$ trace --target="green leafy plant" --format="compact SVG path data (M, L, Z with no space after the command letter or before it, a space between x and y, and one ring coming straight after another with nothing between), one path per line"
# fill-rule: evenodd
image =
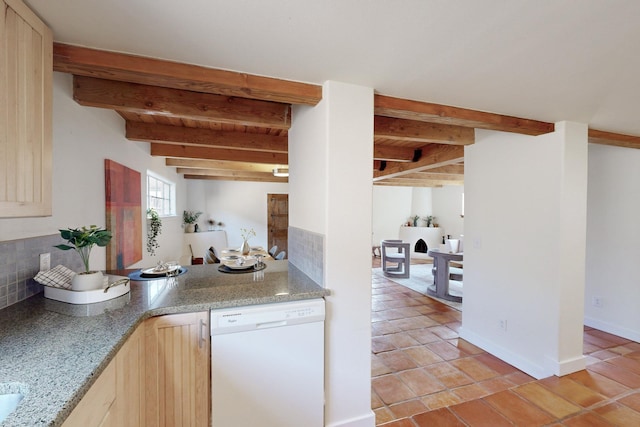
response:
M147 211L148 226L147 237L147 250L150 255L155 255L155 249L159 248L159 244L157 240L158 235L161 234L162 222L157 211L150 207Z
M91 225L88 227L84 226L80 228L69 228L65 230L59 230L62 238L66 240L68 244L61 244L53 246L62 250L68 250L73 249L77 251L81 258L85 268L85 274L90 272L89 264L90 254L93 247L96 246L104 247L110 242L112 235L110 231L100 228L95 225Z
M436 217L434 216L430 215L428 216L423 218L423 219L426 223L426 226L429 227L430 227L433 223L435 227L435 223Z
M187 210L183 211L183 223L186 224L195 224L202 213L203 212L197 211Z

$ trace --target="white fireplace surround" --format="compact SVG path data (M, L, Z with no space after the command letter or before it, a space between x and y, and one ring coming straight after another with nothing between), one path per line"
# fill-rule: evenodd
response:
M418 240L420 239L424 240L428 247L428 249L436 249L440 247L444 233L444 229L439 227L413 227L401 226L399 232L399 237L402 241L410 243L411 253L411 258L420 259L430 259L427 253L415 252L415 246Z

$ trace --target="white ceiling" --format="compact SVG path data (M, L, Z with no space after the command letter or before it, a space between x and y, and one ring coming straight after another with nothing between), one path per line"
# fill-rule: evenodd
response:
M588 123L591 128L640 136L640 122L637 118L640 98L640 0L231 0L24 0L53 29L55 41L312 83L335 80L369 86L382 94L551 122L569 120Z

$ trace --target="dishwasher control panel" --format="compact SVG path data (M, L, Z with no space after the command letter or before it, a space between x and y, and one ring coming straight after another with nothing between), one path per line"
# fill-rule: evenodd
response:
M252 330L284 326L319 321L324 321L325 315L324 299L307 300L250 306L238 307L215 310L211 311L211 335L230 333L245 330Z

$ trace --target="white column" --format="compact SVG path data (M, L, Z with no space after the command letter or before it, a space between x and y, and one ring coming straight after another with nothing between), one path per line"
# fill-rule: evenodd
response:
M290 226L324 234L324 285L332 292L327 301L325 364L325 388L326 392L325 427L373 427L376 419L370 407L371 359L371 231L373 136L373 89L336 82L326 82L323 87L323 99L316 107L296 107L293 112L293 122L289 136L290 188L289 209Z
M553 375L561 375L583 368L582 337L585 254L587 166L587 125L561 122L557 124L555 132L537 137L477 130L475 144L465 148L465 268L462 337L537 378Z

